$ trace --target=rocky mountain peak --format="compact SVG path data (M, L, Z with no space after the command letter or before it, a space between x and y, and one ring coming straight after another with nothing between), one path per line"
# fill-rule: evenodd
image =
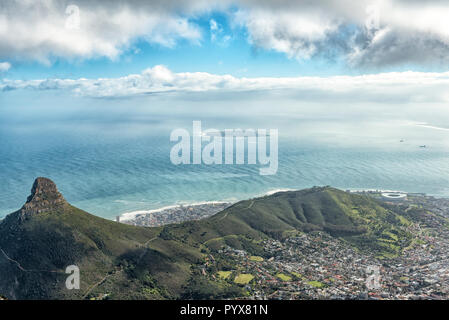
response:
M64 198L59 192L57 188L55 183L51 180L47 178L40 177L35 180L31 190L31 195L27 199L27 201L23 207L22 206L21 212L23 215L39 213L44 212L55 209L67 203Z

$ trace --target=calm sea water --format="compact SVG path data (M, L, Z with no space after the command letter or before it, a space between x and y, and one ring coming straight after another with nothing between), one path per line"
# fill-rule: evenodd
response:
M199 119L183 118L173 122L172 118L160 117L156 120L128 120L110 124L69 120L61 122L14 124L3 124L0 129L0 218L22 206L36 177L43 176L53 179L67 200L74 205L97 215L111 219L120 214L140 210L149 210L175 204L222 200L238 200L260 195L275 189L298 189L319 185L330 185L340 188L375 188L427 193L438 196L449 196L449 147L446 142L449 132L405 122L362 123L355 121L320 121L300 120L289 117L252 122L224 120L203 122L203 127L228 128L257 128L256 123L262 128L279 128L279 169L275 176L259 176L259 165L227 165L213 166L201 165L175 166L169 161L170 150L173 145L169 140L170 131L178 126L192 131L192 120ZM418 147L425 144L426 148Z

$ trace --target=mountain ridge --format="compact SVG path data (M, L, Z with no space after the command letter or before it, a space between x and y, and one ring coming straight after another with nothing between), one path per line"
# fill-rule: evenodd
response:
M369 197L354 195L329 187L318 187L297 191L281 192L271 195L239 202L210 218L153 228L135 227L99 218L70 205L58 191L56 185L49 179L37 178L25 205L19 210L7 216L0 224L0 247L4 254L0 256L0 274L8 276L0 276L0 293L11 299L82 299L94 294L99 286L110 293L114 299L146 299L203 298L209 295L220 298L225 298L242 295L240 286L203 279L195 271L209 255L228 247L244 250L252 254L264 256L259 242L268 239L280 239L305 232L319 231L328 233L335 237L341 237L360 249L391 256L399 254L412 236L401 228L403 220L395 213ZM83 290L66 291L64 267L75 264L80 267Z

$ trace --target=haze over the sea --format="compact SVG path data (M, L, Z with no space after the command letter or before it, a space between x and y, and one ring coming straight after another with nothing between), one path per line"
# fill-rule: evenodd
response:
M0 217L18 209L24 202L35 177L44 176L53 179L69 202L85 210L112 220L117 215L127 212L155 209L173 204L228 200L233 201L260 195L274 189L298 189L321 185L329 185L340 188L375 188L427 193L438 196L449 196L449 132L439 127L438 117L418 111L410 106L406 108L383 106L378 107L379 112L372 116L367 105L357 108L343 104L306 104L291 100L269 100L247 103L243 100L176 101L168 110L163 107L166 102L147 97L132 111L122 106L120 100L112 100L107 103L92 100L85 104L74 107L67 103L64 108L52 113L28 113L8 108L9 118L0 120L0 169L2 180L0 187ZM169 141L170 133L175 128L184 128L192 132L192 120L201 120L203 128L229 129L240 128L275 128L279 130L279 168L275 176L259 176L259 165L173 165L170 161L170 150L174 143ZM90 108L89 103L96 103L95 113ZM276 110L270 111L270 106L276 106ZM183 111L188 109L190 113L186 115Z

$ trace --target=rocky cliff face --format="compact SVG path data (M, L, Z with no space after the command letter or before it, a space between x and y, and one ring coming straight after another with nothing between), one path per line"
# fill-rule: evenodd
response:
M28 216L45 212L52 211L63 206L68 204L64 198L59 192L57 188L55 183L51 180L47 178L38 177L35 181L32 187L31 194L24 205L19 211L22 218L26 218Z

